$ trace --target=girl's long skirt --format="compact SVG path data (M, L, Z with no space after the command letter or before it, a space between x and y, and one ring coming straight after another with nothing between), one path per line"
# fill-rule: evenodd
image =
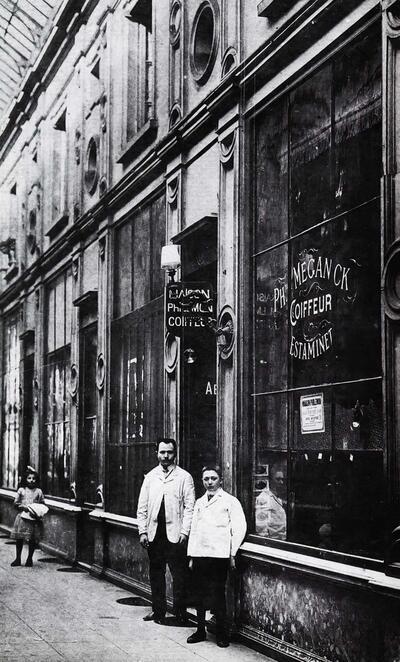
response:
M42 535L42 521L37 521L29 520L22 518L21 513L18 513L15 519L13 527L11 533L10 538L17 540L22 540L28 542L34 542L36 545L41 539Z

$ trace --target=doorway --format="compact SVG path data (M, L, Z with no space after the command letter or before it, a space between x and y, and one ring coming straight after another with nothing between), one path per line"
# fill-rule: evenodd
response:
M201 468L206 464L216 462L218 455L217 451L216 416L217 389L216 382L216 339L212 321L193 328L184 328L182 335L181 357L182 363L182 387L181 391L182 403L182 433L184 465L194 478L197 498L204 492L201 479ZM217 217L206 217L181 233L174 241L181 243L182 265L182 282L187 283L211 286L215 312L217 301Z
M79 434L78 455L78 469L77 492L82 510L80 517L78 540L78 559L81 563L89 565L93 564L94 550L94 531L93 524L89 518L89 513L95 508L97 483L97 399L96 376L97 354L97 323L93 323L81 330L80 337L80 363L81 367L80 390Z
M21 465L19 473L21 476L28 465L34 464L34 460L31 456L31 443L33 424L33 396L34 366L34 353L26 355L23 361L23 414L22 437L22 444L20 456Z

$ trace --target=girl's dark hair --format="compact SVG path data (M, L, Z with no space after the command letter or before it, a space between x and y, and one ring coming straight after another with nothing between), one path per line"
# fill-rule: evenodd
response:
M203 477L203 475L205 471L213 471L217 473L220 479L222 479L222 469L220 465L211 463L202 467L202 469L201 473Z
M27 487L27 479L28 475L34 475L36 479L36 487L39 487L39 475L37 471L35 469L31 468L27 468L24 472L20 483L21 487Z

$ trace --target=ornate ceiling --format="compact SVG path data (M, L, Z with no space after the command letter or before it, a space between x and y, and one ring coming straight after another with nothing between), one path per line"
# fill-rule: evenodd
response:
M10 102L17 93L22 79L33 54L41 44L45 28L54 11L60 3L60 0L6 0L0 0L0 119Z

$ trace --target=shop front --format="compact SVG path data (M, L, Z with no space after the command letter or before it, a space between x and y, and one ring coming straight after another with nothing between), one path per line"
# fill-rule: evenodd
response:
M73 124L72 106L62 100L50 113L52 141L66 146L72 168L68 217L59 218L61 173L47 170L52 145L28 148L43 160L43 252L32 252L17 288L2 292L2 385L0 518L2 528L9 532L14 516L13 500L23 467L28 461L38 468L50 511L44 523L43 547L137 593L149 596L148 555L139 543L136 510L143 477L157 463L155 440L163 435L178 440L178 463L193 474L198 497L202 492L201 466L217 460L223 468L224 488L239 498L247 515L248 530L229 589L229 607L237 637L281 660L345 662L394 662L400 660L398 547L391 533L399 523L400 485L399 237L397 107L400 0L309 0L242 3L172 1L169 8L151 5L144 25L141 3L129 2L112 11L88 65L88 99L100 122L88 144L84 178L83 137L91 134L83 96L78 105L83 124ZM135 65L136 35L146 57ZM110 86L99 89L109 67ZM117 76L125 50L124 79ZM126 28L128 3L133 12ZM170 21L170 41L163 39ZM54 176L54 191L45 187Z
M393 526L389 501L387 455L391 448L385 429L385 396L381 285L382 261L382 77L381 24L368 27L301 78L282 95L258 109L248 121L252 169L249 186L252 221L251 275L253 292L251 357L253 368L249 399L251 415L249 463L252 467L249 489L251 494L250 533L243 547L243 572L239 621L243 635L254 642L262 642L286 659L313 660L395 660L399 634L391 615L397 607L394 583L389 590L384 563L388 534Z

